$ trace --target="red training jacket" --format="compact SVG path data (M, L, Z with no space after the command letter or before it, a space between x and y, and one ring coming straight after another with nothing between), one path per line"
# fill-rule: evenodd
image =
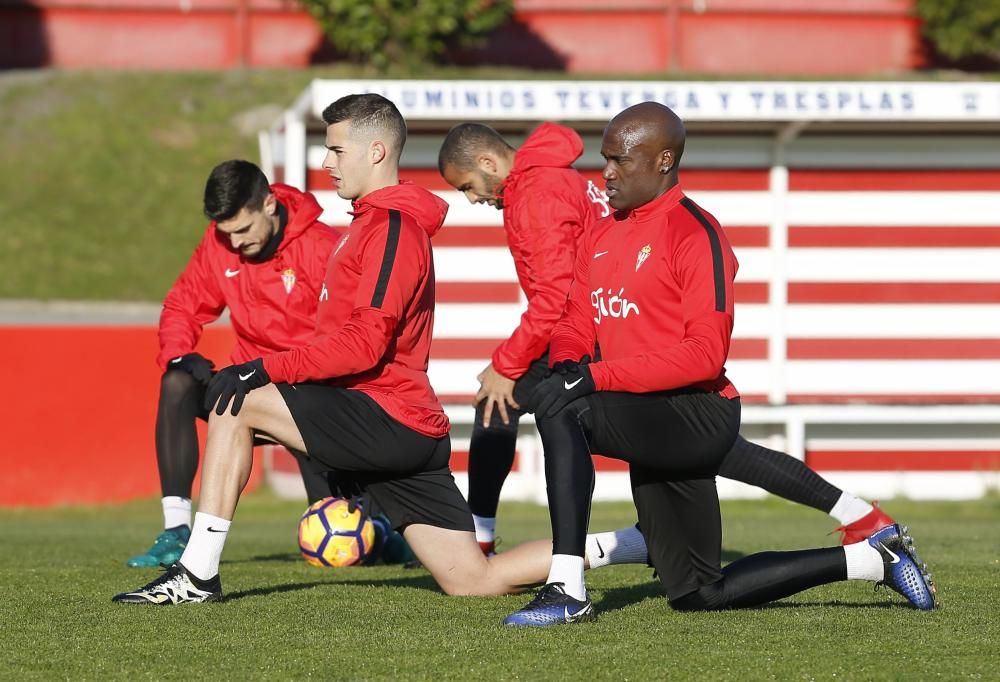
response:
M283 184L273 184L270 189L289 214L283 237L274 255L263 263L245 260L230 245L228 237L218 232L213 220L184 270L165 298L159 324L160 353L157 360L162 370L171 359L193 352L205 325L215 320L228 308L237 341L231 355L231 363L241 363L268 354L304 345L313 335L320 290L328 259L341 233L318 220L323 210L312 195Z
M733 284L738 264L728 240L717 220L685 196L678 185L653 201L624 215L617 213L594 224L585 236L575 264L575 278L565 313L552 335L550 363L594 353L595 340L600 346L602 360L589 365L597 390L643 393L691 386L732 398L739 394L725 375L724 365L729 351L734 315Z
M293 383L328 380L333 384L366 392L393 418L416 431L435 438L447 434L450 424L431 386L427 374L434 313L435 279L430 237L442 227L448 204L424 189L407 182L374 191L354 203L353 220L333 252L322 287L314 338L304 347L264 357L264 367L272 381Z
M493 352L492 365L499 373L511 379L518 379L548 348L552 332L563 311L572 279L577 247L589 219L610 215L610 209L602 193L570 165L582 155L584 147L579 135L572 129L546 122L535 130L517 151L512 169L502 186L504 225L509 248L514 259L519 282L529 304L514 332Z

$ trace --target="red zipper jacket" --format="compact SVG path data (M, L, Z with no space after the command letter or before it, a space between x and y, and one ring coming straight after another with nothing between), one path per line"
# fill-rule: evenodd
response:
M288 214L283 237L274 255L263 263L244 260L238 252L232 249L227 238L216 230L215 222L210 223L202 240L164 300L159 326L160 351L157 361L162 369L171 359L194 351L205 325L215 320L228 308L237 343L230 356L233 363L241 363L268 354L303 345L311 339L314 332L318 300L328 259L340 236L339 232L319 221L322 209L312 195L283 184L273 184L270 189Z
M264 367L272 381L294 383L329 380L332 384L366 392L393 418L416 431L435 438L446 435L450 424L426 376L434 315L435 279L430 237L442 227L448 204L415 184L403 183L372 192L354 203L353 220L344 233L329 262L320 297L315 336L306 346L264 357Z
M677 185L653 201L626 214L617 213L592 225L582 243L575 266L575 278L565 313L553 334L550 363L594 353L595 340L599 343L602 360L589 365L597 390L643 393L691 386L732 398L739 394L725 375L724 365L729 351L734 316L733 284L738 264L728 240L717 220L688 199Z
M573 129L545 122L535 130L517 151L512 169L502 186L504 225L509 248L514 260L520 285L526 296L528 305L512 335L495 349L492 358L493 369L508 378L517 379L547 350L552 332L564 309L572 278L577 247L589 219L608 215L611 211L598 189L570 166L583 152L583 142Z

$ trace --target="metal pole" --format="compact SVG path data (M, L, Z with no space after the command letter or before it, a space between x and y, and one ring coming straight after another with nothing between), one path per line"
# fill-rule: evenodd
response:
M808 125L809 121L799 121L788 124L780 130L775 139L772 154L772 163L769 174L772 214L770 229L770 246L772 269L769 284L769 304L771 315L771 328L768 344L768 354L771 371L768 397L771 404L783 404L787 398L787 297L788 279L787 275L788 233L787 205L789 181L786 160L786 148L801 132Z

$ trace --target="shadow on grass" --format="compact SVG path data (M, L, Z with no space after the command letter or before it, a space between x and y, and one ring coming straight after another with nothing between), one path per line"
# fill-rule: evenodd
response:
M736 550L728 550L724 548L721 551L721 561L724 563L728 563L742 558L748 555L744 552Z
M302 562L302 556L298 553L291 552L287 553L277 553L266 555L261 555L240 559L229 560L227 559L220 562L223 564L235 564L259 562Z
M594 604L600 612L604 612L622 609L650 598L657 598L661 599L666 609L667 603L663 589L659 581L651 581L646 583L604 590L602 598Z
M625 587L613 588L605 590L601 599L594 603L601 612L618 610L651 598L661 599L664 608L670 608L661 584L657 581ZM901 609L915 610L910 604L893 601L857 602L834 599L826 601L797 602L779 601L738 609L740 611L759 611L821 607L839 609Z
M249 597L265 596L282 593L310 589L328 584L326 581L316 581L305 583L292 583L280 585L275 585L228 593L224 594L224 601L229 602Z
M803 602L793 602L778 601L742 610L755 610L760 611L778 609L801 608L821 607L857 609L889 609L902 608L910 610L915 610L911 605L900 602L846 602L838 600Z
M257 597L309 589L327 586L388 587L403 587L415 589L422 589L441 592L436 583L430 575L416 575L412 577L365 580L364 578L352 580L325 580L306 582L281 584L243 590L226 594L225 601L232 601L249 597Z

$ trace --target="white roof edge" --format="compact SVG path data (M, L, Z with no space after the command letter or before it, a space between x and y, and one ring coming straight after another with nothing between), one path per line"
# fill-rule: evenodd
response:
M595 80L339 80L315 79L296 104L296 110L304 104L316 118L331 101L350 93L377 92L393 100L409 121L513 120L605 121L627 106L646 100L657 100L671 107L686 121L736 123L798 121L825 122L1000 123L1000 82L910 81L617 81Z

